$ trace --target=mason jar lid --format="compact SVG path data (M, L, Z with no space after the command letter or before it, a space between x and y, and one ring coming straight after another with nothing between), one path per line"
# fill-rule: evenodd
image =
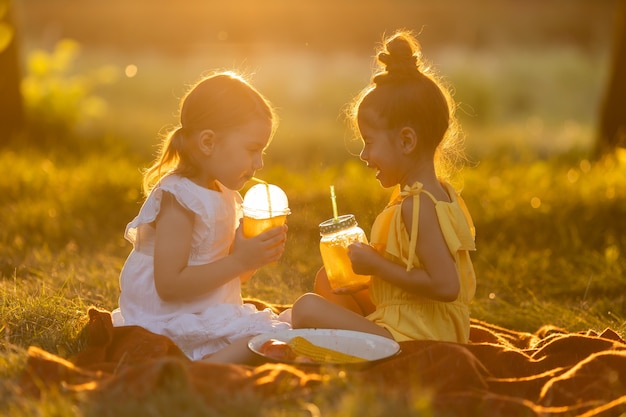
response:
M323 222L319 224L320 234L329 234L336 233L340 231L348 229L357 225L356 217L352 214L340 215L337 219L332 218Z

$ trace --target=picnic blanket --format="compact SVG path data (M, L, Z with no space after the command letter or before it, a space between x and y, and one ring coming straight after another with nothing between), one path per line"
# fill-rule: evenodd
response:
M618 416L626 414L626 342L614 331L572 333L548 325L533 333L519 332L472 319L469 344L432 341L401 342L400 354L365 367L344 368L341 373L343 387L353 385L370 393L400 401L415 401L416 392L427 394L429 404L435 415L474 416ZM313 403L325 386L328 391L328 366L296 365L269 362L256 366L195 362L189 361L171 340L137 326L112 327L110 312L92 308L88 310L89 321L85 328L88 337L86 347L76 356L67 360L35 347L29 347L27 363L19 384L24 395L40 395L43 387L61 387L67 395L79 394L97 401L141 400L151 392L174 381L197 394L203 401L219 410L220 404L227 407L229 397L242 398L243 394L284 401L306 398Z

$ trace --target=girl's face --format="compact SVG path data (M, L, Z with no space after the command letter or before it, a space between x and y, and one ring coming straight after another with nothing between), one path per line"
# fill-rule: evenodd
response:
M207 168L212 179L217 180L230 189L235 190L241 189L249 179L254 176L257 171L262 169L264 152L267 147L272 131L271 121L266 119L258 118L238 128L225 132L215 134L215 142L207 163Z
M376 169L376 177L383 187L387 188L395 185L401 182L402 176L402 170L399 163L401 154L393 131L385 127L375 112L371 109L361 109L358 118L358 128L364 144L364 146L360 154L360 159L366 162L368 168Z

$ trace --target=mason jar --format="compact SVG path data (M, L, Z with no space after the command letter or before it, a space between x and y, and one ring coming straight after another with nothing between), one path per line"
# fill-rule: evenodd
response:
M347 214L338 217L337 219L332 218L319 224L320 234L320 251L325 270L332 290L336 293L341 293L354 292L369 286L370 276L354 274L351 262L347 254L347 249L350 244L357 242L368 243L366 235L362 229L358 226L355 216L351 214Z

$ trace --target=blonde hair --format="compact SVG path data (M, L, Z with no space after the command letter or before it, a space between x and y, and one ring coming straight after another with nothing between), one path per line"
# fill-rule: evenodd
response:
M384 40L377 54L377 67L372 77L371 83L358 94L348 108L348 118L354 131L358 132L358 113L366 107L375 110L388 129L410 126L415 130L419 137L433 148L436 169L438 177L447 178L453 173L465 159L462 148L463 136L455 115L456 105L451 92L430 67L422 60L420 44L410 30L399 30Z
M198 170L197 156L188 138L194 133L206 129L222 132L237 128L258 118L264 118L272 122L270 141L276 129L278 121L271 103L240 75L230 72L217 72L201 79L190 88L181 100L179 112L180 124L165 134L162 139L157 157L151 166L144 171L143 182L143 192L147 196L159 180L169 173L174 173L187 177L194 176Z

